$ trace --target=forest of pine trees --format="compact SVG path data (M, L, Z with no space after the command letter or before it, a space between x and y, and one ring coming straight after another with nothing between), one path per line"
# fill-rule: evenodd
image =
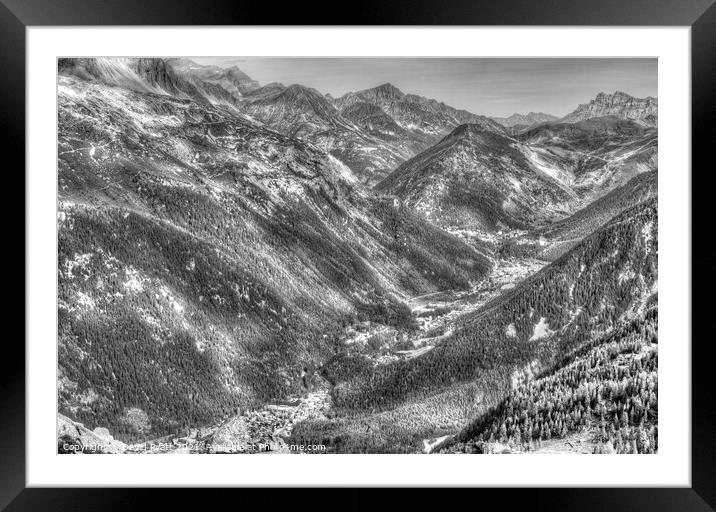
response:
M506 398L462 431L456 439L441 450L447 452L483 453L492 450L497 443L515 451L538 450L546 440L564 438L577 431L586 429L593 433L594 453L656 453L658 446L658 388L657 313L655 305L648 313L644 321L626 323L575 353L573 361L511 391Z

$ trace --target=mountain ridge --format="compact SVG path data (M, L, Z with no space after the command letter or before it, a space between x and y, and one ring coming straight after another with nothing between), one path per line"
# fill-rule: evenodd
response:
M581 104L572 112L558 121L572 123L596 117L615 116L621 118L635 121L645 126L656 126L658 121L658 101L656 97L637 98L620 91L616 91L610 94L602 92L598 93L596 97L587 103Z

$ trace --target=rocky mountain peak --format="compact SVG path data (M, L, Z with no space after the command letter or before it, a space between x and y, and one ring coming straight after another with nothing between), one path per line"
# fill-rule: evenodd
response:
M390 98L398 98L404 96L404 93L394 85L386 82L374 88L373 91L378 95Z
M590 102L579 105L576 110L564 117L561 122L573 123L592 118L610 116L637 121L641 124L655 127L658 115L658 99L653 97L637 98L621 91L616 91L612 93L599 92Z
M616 91L610 94L602 92L598 93L592 103L611 105L627 104L637 102L656 103L656 99L652 97L647 97L642 99L636 98L628 94L621 91Z
M329 100L326 99L325 96L315 89L297 84L293 84L284 89L279 95L287 101L293 101L302 102L307 101L327 106L331 106Z

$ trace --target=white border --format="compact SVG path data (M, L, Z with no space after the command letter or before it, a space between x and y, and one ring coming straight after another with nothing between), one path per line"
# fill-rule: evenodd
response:
M29 486L150 486L317 485L383 485L690 486L690 339L690 29L685 27L659 28L263 28L66 28L32 27L27 30L27 257L27 482ZM659 454L650 456L612 455L539 455L485 456L355 455L304 456L290 455L217 457L208 455L98 455L91 457L56 456L55 410L56 328L56 116L56 60L57 56L106 56L129 55L363 56L604 57L659 57L659 158L660 326Z

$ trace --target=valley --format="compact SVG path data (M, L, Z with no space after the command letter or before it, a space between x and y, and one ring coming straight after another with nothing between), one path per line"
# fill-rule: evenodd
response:
M110 453L293 453L317 446L316 453L491 453L588 452L653 453L656 447L657 288L657 99L638 99L622 93L601 94L563 118L539 112L492 119L385 84L335 97L301 84L260 83L236 67L203 66L188 59L60 59L58 81L58 439L71 446L106 444Z
M470 290L446 290L413 297L405 301L418 323L414 330L401 330L378 323L365 322L348 326L339 338L343 346L339 357L361 357L374 366L416 358L428 352L450 336L458 317L472 313L544 266L547 262L531 258L521 259L512 258L507 260L496 260L492 271L482 281L471 283ZM248 409L217 424L199 429L190 429L185 436L173 435L146 442L146 447L135 447L131 453L234 453L240 451L244 453L291 453L288 444L294 425L303 421L327 420L330 415L332 404L331 394L333 385L323 375L324 368L318 367L312 371L307 380L309 384L300 393L274 403L269 403L258 409ZM449 436L443 436L439 441L443 441Z

